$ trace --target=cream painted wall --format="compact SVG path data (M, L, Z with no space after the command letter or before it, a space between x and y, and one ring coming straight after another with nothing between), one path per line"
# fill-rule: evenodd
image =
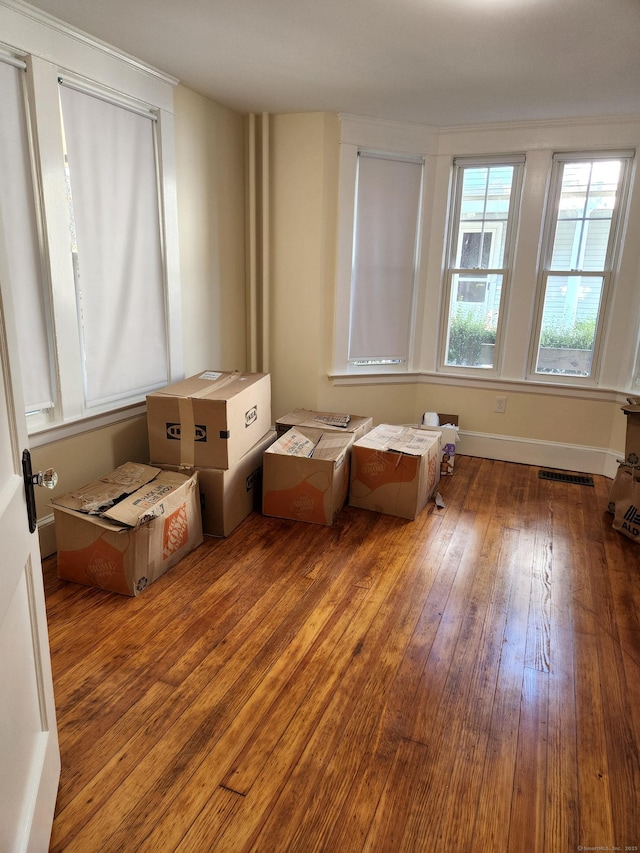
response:
M242 116L205 98L182 86L177 86L174 95L176 138L177 192L184 345L185 375L189 376L204 369L244 370L246 365L245 278L245 182L244 120Z
M271 196L271 315L269 364L272 377L272 411L275 419L296 407L319 409L329 367L333 308L337 199L339 128L337 116L320 113L273 116L271 120L270 148Z

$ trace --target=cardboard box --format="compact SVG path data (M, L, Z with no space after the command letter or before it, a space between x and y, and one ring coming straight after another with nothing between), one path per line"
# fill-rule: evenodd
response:
M323 432L318 437L316 429L301 426L287 432L266 450L263 459L263 511L265 515L332 526L347 497L349 482L350 451L354 440L354 434L335 431ZM297 455L293 450L302 448L297 434L309 439L311 455ZM289 432L294 433L293 440Z
M166 387L147 396L147 415L150 457L155 463L185 467L227 469L240 460L271 428L271 387L269 374L207 371L198 375Z
M302 427L316 430L316 435L325 432L352 433L356 440L372 429L373 421L371 416L365 416L346 414L322 412L298 408L276 420L275 426L279 437L283 435L293 427Z
M134 463L127 463L101 479L53 500L57 546L58 577L134 597L156 580L203 541L202 526L198 496L197 475L190 476Z
M349 503L353 506L413 520L426 505L435 491L440 479L440 455L441 435L439 431L411 427L382 424L354 443L351 455L351 475Z
M226 469L191 468L179 469L173 466L159 466L191 474L197 472L202 516L203 533L210 536L227 537L252 511L261 511L262 491L262 472L264 451L276 440L276 430L270 430L239 462Z
M635 466L640 460L640 398L628 398L628 403L622 409L626 416L626 431L625 454L625 460Z

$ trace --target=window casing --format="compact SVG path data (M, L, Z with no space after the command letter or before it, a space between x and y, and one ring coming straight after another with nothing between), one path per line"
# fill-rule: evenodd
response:
M453 168L451 212L448 232L447 257L444 279L444 306L441 335L440 369L462 372L473 370L492 371L498 368L502 325L503 307L506 301L512 266L524 157L516 157L495 159L455 159Z
M132 406L143 404L146 391L182 377L182 341L174 157L173 80L146 72L98 44L75 56L64 28L46 28L49 47L47 59L29 54L30 39L37 45L41 24L33 20L12 37L24 39L21 52L0 46L0 83L3 106L3 163L16 171L11 184L0 174L0 184L5 218L21 237L18 241L8 232L9 265L14 293L28 428L35 446L56 436L55 428L78 431L86 419L100 417L102 424L129 415ZM140 172L134 167L135 179L124 174L124 163L130 161L126 147L113 153L112 164L116 174L122 166L122 180L104 181L102 189L89 190L97 208L108 194L119 197L134 185L128 223L104 207L103 220L110 222L111 234L137 235L120 254L122 275L117 282L108 274L87 292L88 259L95 259L94 243L83 256L74 252L69 224L69 180L65 172L65 151L59 80L61 72L54 56L77 66L61 73L89 102L99 99L107 110L144 125L145 153L136 161L145 171L145 197L138 193ZM106 292L114 307L109 336L102 337ZM123 144L127 136L101 125L94 135L111 136L115 146ZM102 259L113 262L113 244L107 229L101 244ZM105 157L96 148L92 156L97 176ZM0 20L7 25L5 32L10 38L12 20L0 9ZM139 241L145 258L132 262ZM94 362L89 372L87 353L93 347ZM92 181L91 156L86 171ZM152 237L138 241L139 231ZM11 105L11 121L4 121ZM87 296L93 302L87 311Z
M613 286L613 274L621 246L623 214L626 209L633 156L633 151L613 152L563 153L554 155L544 231L535 326L530 355L530 376L545 381L595 382L598 377L607 310Z
M424 158L359 148L355 164L352 225L344 274L349 283L342 291L347 294L342 315L346 313L345 348L338 358L349 373L386 372L405 372L410 369L412 359L423 200Z

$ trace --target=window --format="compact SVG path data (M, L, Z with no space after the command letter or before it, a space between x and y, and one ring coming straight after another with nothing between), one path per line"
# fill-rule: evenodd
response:
M0 54L0 100L2 104L2 120L0 124L0 188L10 276L13 284L14 307L21 346L20 358L23 390L27 412L53 408L55 395L50 347L47 303L42 285L43 271L41 263L37 213L35 199L24 89L25 63Z
M541 377L571 377L596 378L601 335L611 285L612 273L620 242L620 212L624 205L628 189L632 151L597 155L556 155L554 159L544 243L539 304L532 372Z
M520 192L523 157L497 161L455 160L452 190L453 199L449 233L447 269L445 275L446 308L444 324L442 364L446 367L490 369L496 367L496 345L499 340L501 310L511 268L517 204Z
M182 349L173 138L173 82L159 76L152 78L97 46L93 55L82 55L83 69L59 78L59 68L51 61L0 46L0 95L2 102L0 184L29 434L51 438L50 428L63 427L66 434L87 417L118 418L118 410L142 403L147 392L182 376ZM62 56L66 37L59 34ZM90 82L91 73L105 82Z
M422 194L423 160L359 150L357 164L350 297L348 349L348 366L357 369L383 365L387 369L407 369L410 353L417 266Z
M162 253L155 146L155 116L149 112L139 112L63 84L60 89L70 210L70 250L72 254L82 365L84 405L86 409L144 395L148 391L167 383L167 346Z

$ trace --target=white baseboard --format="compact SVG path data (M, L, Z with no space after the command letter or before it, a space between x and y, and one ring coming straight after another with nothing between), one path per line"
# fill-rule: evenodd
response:
M41 555L43 559L55 553L57 549L55 534L54 513L44 518L38 520L38 532Z
M459 442L455 450L459 454L583 473L603 475L613 479L618 468L618 460L624 457L623 450L617 453L609 449L577 445L570 445L516 437L461 431Z

